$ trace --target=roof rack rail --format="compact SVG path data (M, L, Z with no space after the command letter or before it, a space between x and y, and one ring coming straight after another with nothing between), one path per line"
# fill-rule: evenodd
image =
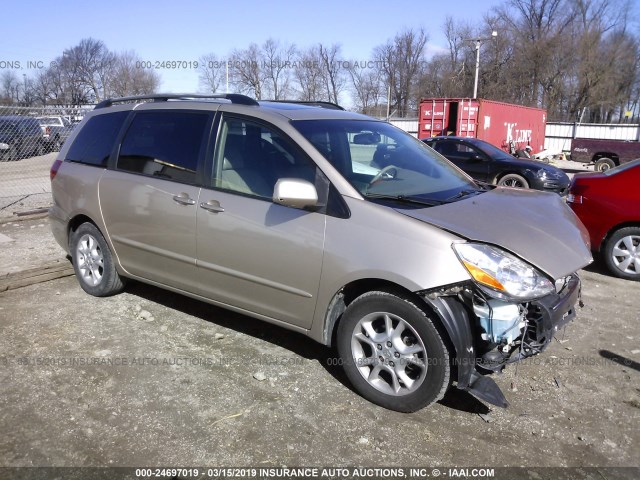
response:
M268 100L269 102L282 103L300 104L304 105L313 106L330 109L337 110L346 110L341 106L333 102L321 101L310 101L288 100Z
M231 103L244 105L257 106L259 105L257 101L250 97L240 94L181 94L170 93L166 94L155 94L143 95L115 98L110 98L102 101L97 104L94 109L106 108L118 103L129 102L139 100L152 100L156 102L172 100L209 99L226 99L231 101Z

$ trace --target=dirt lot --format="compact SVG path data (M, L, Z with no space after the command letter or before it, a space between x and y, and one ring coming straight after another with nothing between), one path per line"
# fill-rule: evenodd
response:
M0 466L152 466L157 465L280 466L315 465L350 466L640 466L640 341L639 284L609 277L596 265L583 273L585 307L544 354L494 377L510 401L509 409L490 408L466 394L452 389L442 402L414 414L399 414L374 406L352 392L334 361L334 353L305 337L156 288L134 283L118 296L98 300L83 293L73 276L0 293ZM50 235L46 218L0 225L0 274L65 257Z

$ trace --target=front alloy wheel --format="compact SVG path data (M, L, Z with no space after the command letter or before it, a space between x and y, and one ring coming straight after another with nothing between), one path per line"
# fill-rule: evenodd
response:
M502 177L498 182L498 186L504 186L514 188L529 188L529 184L527 180L523 176L516 174L507 174Z
M426 348L414 328L400 316L385 312L374 312L361 319L355 327L351 343L353 360L363 378L372 386L383 393L394 396L401 396L413 392L423 383L428 369Z
M346 309L339 323L337 335L337 348L345 373L358 393L370 401L389 409L404 412L413 412L441 399L449 386L450 380L450 368L448 351L432 319L433 313L419 306L417 299L381 291L373 291L356 298Z

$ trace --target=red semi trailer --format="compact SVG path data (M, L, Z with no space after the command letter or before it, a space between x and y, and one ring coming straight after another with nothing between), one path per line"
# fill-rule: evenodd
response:
M524 148L527 144L531 146L534 153L544 150L545 132L547 115L544 109L535 108L483 99L455 98L426 98L420 100L418 139L441 135L453 135L477 138L488 142L510 153L514 153L516 149Z

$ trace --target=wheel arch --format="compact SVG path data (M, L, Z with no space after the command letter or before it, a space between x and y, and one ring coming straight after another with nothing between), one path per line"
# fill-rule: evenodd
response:
M462 303L453 297L438 297L430 299L393 282L382 279L369 278L356 280L342 287L333 297L325 315L325 319L323 343L330 347L336 344L336 336L342 315L350 303L363 294L372 291L382 291L410 299L419 307L433 313L432 320L449 352L452 363L452 379L457 380L459 388L465 389L470 383L475 363L475 353L471 321L469 314Z
M323 344L330 346L335 345L335 337L340 319L343 313L351 302L363 294L372 291L379 290L394 294L407 295L415 295L409 290L398 284L388 280L377 278L364 278L352 281L341 288L335 293L329 304L325 313L324 322Z
M612 160L616 165L620 165L618 154L611 152L598 152L593 154L592 158L592 162L594 163L603 158L608 158Z
M623 222L616 225L610 228L601 240L597 250L599 252L601 252L606 243L611 237L616 232L621 229L631 227L640 228L640 222L636 221L626 221L628 222Z
M504 176L511 174L517 175L523 178L528 182L532 181L530 180L524 172L514 171L516 170L509 170L501 171L496 174L492 182L493 184L497 184Z
M77 214L68 221L67 228L67 236L68 242L71 237L71 234L76 231L78 227L84 223L91 223L104 235L99 225L91 218L85 214Z

